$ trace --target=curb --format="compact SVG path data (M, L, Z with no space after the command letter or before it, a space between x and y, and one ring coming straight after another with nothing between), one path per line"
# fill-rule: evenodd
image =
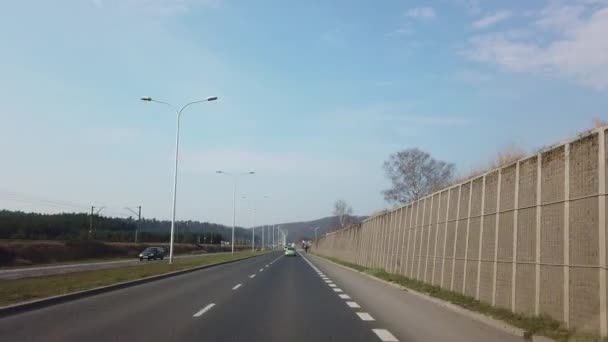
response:
M74 292L16 304L0 307L0 319L15 315L21 313L36 310L63 303L118 290L159 280L189 273L213 267L258 257L267 254L263 254L251 256L240 259L232 260L211 264L199 266L192 268L162 274L125 282Z
M327 262L350 271L358 273L376 281L403 290L408 293L442 306L455 312L500 330L522 338L523 340L524 330L492 317L476 312L468 310L455 304L438 299L417 291L398 284L381 279L369 274L335 262L317 254L313 254L313 256L322 259ZM536 342L544 342L555 341L545 336L534 335L531 341Z

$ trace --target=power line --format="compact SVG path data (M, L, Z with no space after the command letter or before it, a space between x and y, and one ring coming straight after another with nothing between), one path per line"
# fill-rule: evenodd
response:
M74 203L66 201L56 200L50 200L43 197L26 194L1 190L0 189L0 193L4 194L12 199L18 198L24 200L32 201L40 203L47 203L56 205L86 209L88 208L88 206Z
M18 202L35 205L41 205L49 207L51 207L59 209L65 209L66 207L67 206L63 206L49 203L39 202L34 201L20 198L14 197L16 198L8 197L7 199Z
M31 204L40 205L61 209L72 208L76 208L82 211L89 211L90 206L67 201L59 200L51 200L40 196L22 193L0 189L0 197L8 200ZM109 214L116 217L122 217L127 218L131 215L125 213L112 210L105 210L105 213ZM108 208L106 205L106 209Z

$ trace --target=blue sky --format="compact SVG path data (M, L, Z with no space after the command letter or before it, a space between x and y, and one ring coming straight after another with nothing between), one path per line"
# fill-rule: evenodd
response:
M0 207L30 211L86 210L87 205L106 206L107 215L125 215L124 206L142 205L145 217L169 218L175 119L167 107L137 100L146 95L178 105L213 94L221 100L190 107L182 117L178 218L231 223L231 181L213 171L257 171L256 175L240 179L239 195L256 199L257 224L312 219L331 214L333 202L341 198L351 204L356 214L368 214L386 206L380 191L389 186L380 166L391 152L416 146L441 159L455 162L460 175L492 159L498 150L514 145L530 150L560 141L592 127L593 118L608 118L608 0L540 1L329 1L123 0L4 1L0 6L0 150L3 162L0 171ZM238 224L251 225L251 215L239 209ZM77 206L50 205L40 199L68 202ZM239 200L240 209L250 208L253 203Z

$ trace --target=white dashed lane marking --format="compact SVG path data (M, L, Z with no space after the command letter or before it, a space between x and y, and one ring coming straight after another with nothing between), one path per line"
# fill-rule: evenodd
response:
M199 317L209 310L216 305L214 303L210 303L212 304L209 304L199 311L192 316L195 317Z
M253 278L257 275L255 274L253 274L249 276L249 278Z
M309 261L305 257L304 259L322 279L326 283L331 287L334 292L338 293L338 296L342 299L350 300L352 298L348 295L343 293L343 290L337 287L338 286ZM385 329L371 329L378 337L381 341L386 342L399 342L399 340L389 331ZM357 316L363 321L376 321L369 313L365 312L356 312ZM354 309L360 309L361 307L357 302L353 301L346 301L347 306Z
M349 307L354 308L361 308L361 306L357 303L353 301L347 301L346 303Z
M372 329L373 332L384 342L398 342L399 340L387 330L385 329Z
M356 314L358 315L361 320L366 321L373 321L375 320L369 313L365 312L357 312Z
M236 285L231 289L233 290L237 290L240 286L241 288L242 284L238 284Z

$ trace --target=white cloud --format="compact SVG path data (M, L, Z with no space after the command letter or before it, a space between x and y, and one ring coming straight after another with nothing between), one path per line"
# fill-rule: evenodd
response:
M568 78L579 84L601 90L608 89L608 40L605 35L608 30L608 7L586 7L553 5L540 11L535 22L530 25L530 31L528 35L510 31L494 33L473 37L470 41L470 48L463 54L472 60L483 63L495 64L507 70L517 72L526 72Z
M507 10L499 10L492 14L475 21L472 25L475 29L482 29L487 28L507 19L511 17L511 12Z
M583 24L582 16L585 14L585 6L579 5L574 5L560 6L554 5L542 9L539 14L535 24L538 27L544 30L562 32L566 33Z
M436 15L435 10L431 7L419 7L415 8L411 8L404 14L408 17L416 19L432 19L436 17Z

